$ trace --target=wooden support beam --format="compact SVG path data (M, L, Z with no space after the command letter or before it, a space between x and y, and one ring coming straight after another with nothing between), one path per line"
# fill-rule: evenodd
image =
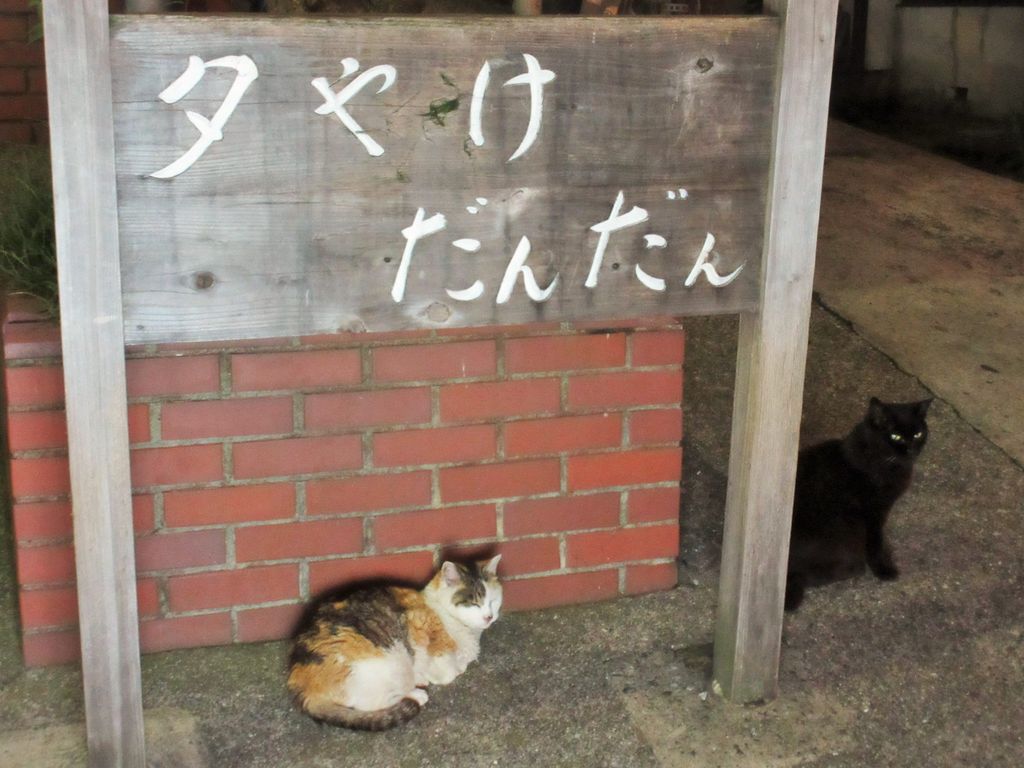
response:
M89 761L94 768L133 768L145 765L127 425L125 373L108 26L108 0L47 1L43 6L63 354L74 521L74 531Z
M766 0L765 9L781 17L782 28L765 231L760 310L741 315L719 601L713 672L715 690L739 703L776 697L786 574L819 211L837 0Z

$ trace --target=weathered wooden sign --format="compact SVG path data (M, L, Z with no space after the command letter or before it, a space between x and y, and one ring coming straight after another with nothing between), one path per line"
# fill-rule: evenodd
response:
M778 20L768 17L704 20L636 19L611 25L590 20L477 19L464 23L416 19L375 21L236 19L211 25L204 18L117 18L111 40L120 232L126 336L129 341L190 340L290 335L337 330L378 330L741 311L758 302Z
M775 695L837 0L764 0L767 17L660 19L481 19L352 21L108 17L108 0L45 1L44 15L63 349L87 729L91 767L145 765L127 430L124 343L290 335L342 329L377 330L674 314L740 313L735 395L712 688L737 701L760 701Z

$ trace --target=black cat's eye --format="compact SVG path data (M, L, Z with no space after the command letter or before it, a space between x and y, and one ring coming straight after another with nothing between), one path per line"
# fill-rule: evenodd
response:
M922 439L924 435L924 431L919 431L914 434L913 437L914 440L918 440Z
M895 433L890 433L890 439L894 442L903 442L904 438L899 434Z

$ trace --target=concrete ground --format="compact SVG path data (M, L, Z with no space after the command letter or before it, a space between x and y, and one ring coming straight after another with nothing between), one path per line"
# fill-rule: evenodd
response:
M736 321L730 317L687 321L686 422L680 587L670 592L594 605L505 616L485 637L481 660L451 686L436 690L422 715L403 728L379 736L320 727L292 711L283 688L284 643L160 653L142 660L152 765L233 767L342 766L629 766L762 768L768 766L1016 766L1024 763L1024 472L1020 464L1024 317L1020 313L1022 187L839 125L831 126L817 281L820 296L812 315L803 427L806 442L840 434L850 427L871 395L896 400L938 395L930 415L931 435L913 488L899 504L890 529L903 576L895 584L864 578L813 590L798 613L785 619L779 699L764 706L734 706L707 693L724 500ZM80 677L74 669L21 670L9 588L0 592L0 765L41 767L82 765Z

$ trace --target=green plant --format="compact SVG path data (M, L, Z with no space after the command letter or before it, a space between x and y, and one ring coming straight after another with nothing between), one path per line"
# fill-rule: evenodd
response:
M28 5L36 11L36 21L30 27L28 33L28 42L34 42L43 38L42 14L42 0L29 0Z
M21 148L21 152L16 156L7 151L0 156L0 235L0 283L7 292L24 294L37 298L45 315L55 318L58 314L58 296L53 204L48 158L45 153Z

